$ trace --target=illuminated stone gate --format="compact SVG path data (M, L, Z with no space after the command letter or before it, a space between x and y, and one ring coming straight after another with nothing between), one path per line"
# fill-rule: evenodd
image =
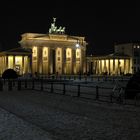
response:
M32 73L47 74L77 74L81 73L81 74L86 72L86 46L87 44L85 40L85 37L74 36L70 36L65 34L65 27L61 27L61 25L58 29L56 25L55 27L56 18L54 18L50 28L48 34L27 33L23 34L20 42L19 42L23 48L30 48L32 51Z

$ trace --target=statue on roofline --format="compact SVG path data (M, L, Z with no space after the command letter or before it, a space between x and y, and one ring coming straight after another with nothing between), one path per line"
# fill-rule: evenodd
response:
M53 18L53 23L51 23L51 28L49 28L49 33L52 34L65 34L65 27L61 28L63 27L61 25L58 29L56 25L55 27L56 18Z

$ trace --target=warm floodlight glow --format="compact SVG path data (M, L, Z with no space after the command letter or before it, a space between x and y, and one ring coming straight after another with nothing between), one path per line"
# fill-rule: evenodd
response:
M77 43L76 46L77 48L81 46Z

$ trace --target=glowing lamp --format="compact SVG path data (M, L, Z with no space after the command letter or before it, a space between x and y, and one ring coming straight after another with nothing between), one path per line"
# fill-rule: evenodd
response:
M76 48L80 47L80 46L77 42L76 47Z

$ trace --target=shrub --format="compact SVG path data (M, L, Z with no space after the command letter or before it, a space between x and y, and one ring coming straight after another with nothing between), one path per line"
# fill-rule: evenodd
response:
M2 78L5 79L14 79L18 78L18 76L17 72L12 69L8 69L4 71L2 75Z
M125 95L126 98L132 99L138 94L136 93L140 93L140 72L139 72L135 74L131 77L126 86Z

